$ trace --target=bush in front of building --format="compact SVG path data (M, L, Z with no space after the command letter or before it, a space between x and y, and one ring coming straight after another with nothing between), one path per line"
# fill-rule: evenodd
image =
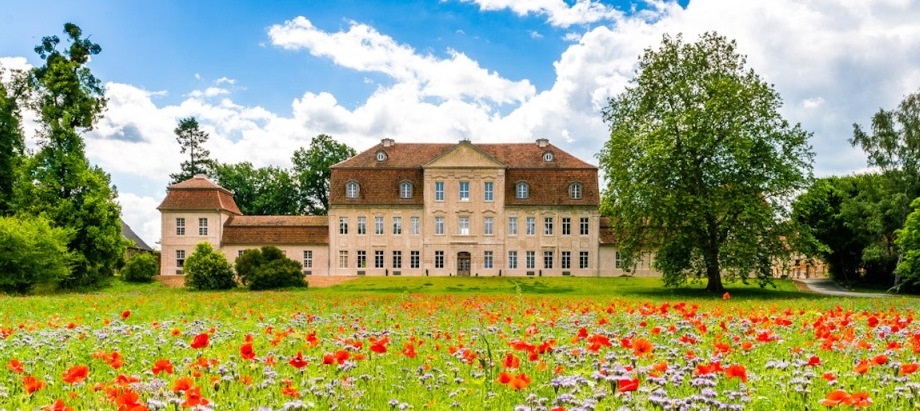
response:
M151 253L142 252L131 257L124 266L121 271L122 278L127 282L148 283L153 281L153 277L159 272L158 261Z
M69 230L53 227L47 219L39 217L32 218L0 217L0 291L22 294L28 293L35 285L56 285L70 273L70 264L73 259L72 253L68 251L67 246L71 234Z
M183 267L185 275L185 283L186 287L197 290L218 290L231 289L237 286L234 276L233 269L223 254L214 250L210 243L203 242L196 245L195 252L190 255L185 261Z
M290 287L306 287L308 283L304 281L301 264L286 257L282 251L276 247L266 246L259 249L247 250L236 260L235 268L242 284L253 290L260 290Z

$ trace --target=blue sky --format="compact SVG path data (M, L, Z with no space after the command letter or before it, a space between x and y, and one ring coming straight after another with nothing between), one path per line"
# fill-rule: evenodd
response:
M110 105L105 118L86 137L88 158L109 172L119 191L125 219L150 244L159 240L159 215L155 208L163 198L169 173L176 172L182 159L172 131L178 118L196 116L210 136L209 149L216 160L288 167L291 154L318 133L327 133L361 151L387 137L406 142L460 140L522 142L542 137L591 163L607 136L599 112L607 98L621 92L632 76L638 55L646 48L657 47L664 33L682 33L689 41L706 31L716 31L737 41L739 51L748 56L748 65L775 87L784 100L783 116L812 132L817 176L865 171L865 157L847 143L854 123L866 124L875 110L894 107L906 94L920 90L920 7L906 0L868 0L860 2L775 0L609 1L588 0L274 1L83 1L65 2L34 0L7 3L0 12L0 67L11 69L41 64L32 49L44 35L60 34L65 21L76 23L104 49L89 65L106 84Z

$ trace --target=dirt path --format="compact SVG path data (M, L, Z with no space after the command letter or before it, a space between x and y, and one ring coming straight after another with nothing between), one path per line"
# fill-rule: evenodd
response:
M838 285L829 279L798 279L794 281L801 291L802 287L803 287L812 292L823 295L850 297L880 298L885 297L891 297L891 294L879 293L852 292Z
M358 277L348 276L312 276L306 278L310 288L322 288L329 287L356 279ZM170 288L177 288L184 287L184 277L176 275L177 276L155 276L155 280Z

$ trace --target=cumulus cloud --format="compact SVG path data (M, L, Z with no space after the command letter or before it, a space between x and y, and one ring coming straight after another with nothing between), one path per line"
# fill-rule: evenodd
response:
M614 20L623 16L623 12L595 0L578 0L571 5L562 0L530 0L526 1L512 0L460 0L463 2L477 4L482 11L490 11L509 10L520 16L526 16L531 14L545 16L549 24L556 27L567 28L574 25L594 23L607 20Z

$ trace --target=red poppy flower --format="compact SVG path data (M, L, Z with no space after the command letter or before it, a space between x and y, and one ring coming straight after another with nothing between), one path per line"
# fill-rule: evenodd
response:
M243 359L249 360L253 360L256 355L252 346L252 343L244 343L240 348L240 354Z
M173 366L168 359L158 359L154 364L152 371L154 375L158 375L162 372L169 374L173 374Z
M843 390L836 390L827 394L825 398L820 401L820 404L829 407L833 407L838 405L842 403L846 404L850 396Z
M205 406L209 404L209 400L203 397L200 392L200 387L195 386L185 391L186 400L182 404L183 407L188 408L198 406Z
M829 382L834 381L836 380L836 376L831 372L825 372L822 376L822 378Z
M63 402L65 401L58 399L54 404L50 405L45 408L46 411L73 411L73 407L69 407Z
M88 374L88 366L84 365L79 365L68 368L63 375L63 381L69 384L72 384L80 382L87 378Z
M172 389L173 392L177 392L186 391L192 388L194 384L194 382L191 378L187 377L181 377L174 382Z
M730 295L729 292L725 292L723 295L723 300L727 300L730 299Z
M378 340L372 337L369 340L371 344L371 351L382 354L388 351L386 347L389 342L389 337L384 337Z
M406 343L406 344L402 352L405 355L410 358L415 358L417 355L414 345L411 343Z
M887 363L889 359L887 355L883 354L880 354L873 357L872 362L876 365L883 365Z
M854 371L860 374L864 374L868 372L869 368L869 364L868 360L863 359L854 367Z
M901 364L900 369L900 375L908 375L913 373L917 371L920 366L916 363L907 363L905 364Z
M626 378L627 379L622 379L618 380L618 385L617 392L620 393L632 391L636 391L638 389L640 380L637 378L630 379Z
M639 357L643 357L646 355L651 353L654 349L654 345L650 342L642 338L639 338L632 341L632 347L635 356Z
M854 407L867 407L871 405L871 401L869 393L864 392L857 392L850 395L848 399L846 400L846 404L850 405Z
M121 317L124 320L128 318L131 314L132 313L128 310L124 310L126 311L122 312Z
M817 366L821 364L821 361L819 357L815 356L811 356L809 359L808 363L805 365L810 366Z
M197 335L196 335L190 345L193 349L199 349L208 347L209 343L209 335L206 333L202 333Z
M724 370L725 375L728 379L737 378L741 379L742 382L747 382L746 370L744 366L739 364L733 364Z
M15 373L22 373L23 371L23 363L16 359L11 359L7 365L7 369L12 371Z
M127 389L115 398L115 402L118 407L118 411L134 411L145 410L148 408L139 402L139 396L134 390Z
M510 368L515 369L520 368L520 359L513 354L509 352L505 357L503 361L503 366L506 368Z
M28 394L31 394L43 388L45 384L44 382L32 376L26 376L22 377L22 381Z
M116 377L115 384L120 385L127 385L141 381L136 377L123 374L120 374Z
M291 380L285 380L281 391L283 395L293 398L299 398L300 394L297 389L293 387L293 384Z
M292 366L298 369L300 369L307 366L309 364L308 363L304 358L301 352L298 352L296 356L291 359L288 363Z

